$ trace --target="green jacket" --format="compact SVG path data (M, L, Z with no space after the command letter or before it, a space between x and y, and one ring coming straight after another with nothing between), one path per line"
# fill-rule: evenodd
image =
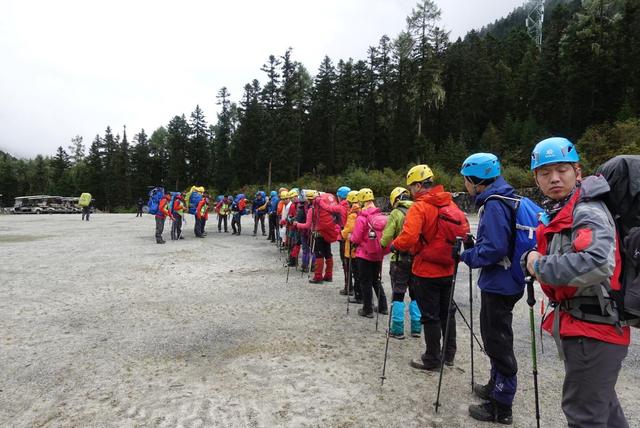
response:
M382 247L387 247L402 231L406 213L413 203L412 201L399 201L396 207L391 212L384 230L382 236L380 243ZM397 253L393 253L391 257L391 262L397 261L398 257ZM406 256L402 258L404 260Z

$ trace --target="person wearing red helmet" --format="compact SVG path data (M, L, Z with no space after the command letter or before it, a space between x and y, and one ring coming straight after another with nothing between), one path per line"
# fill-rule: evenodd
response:
M169 210L169 204L171 199L171 195L167 192L161 200L159 204L159 208L157 214L155 215L156 227L155 237L158 244L164 244L165 242L162 236L164 228L166 217L168 217L172 220L174 220Z

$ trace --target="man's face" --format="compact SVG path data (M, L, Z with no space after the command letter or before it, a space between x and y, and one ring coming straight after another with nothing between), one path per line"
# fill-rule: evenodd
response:
M476 189L472 182L466 177L464 179L464 184L467 191L472 197L476 195Z
M417 182L419 183L414 183L409 185L409 190L410 192L412 197L415 197L421 190L423 188L422 183Z
M568 163L558 163L543 166L535 170L535 178L539 188L545 196L558 201L563 199L568 196L575 187L577 182L581 177L579 168L574 167L574 164Z

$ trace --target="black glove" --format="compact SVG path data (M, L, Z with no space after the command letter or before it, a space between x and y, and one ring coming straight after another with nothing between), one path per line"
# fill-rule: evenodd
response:
M464 250L468 250L473 248L475 244L474 238L472 234L467 234L467 235L464 241L463 242Z
M390 248L390 252L392 253L395 253L397 251L393 244L391 244L389 250Z

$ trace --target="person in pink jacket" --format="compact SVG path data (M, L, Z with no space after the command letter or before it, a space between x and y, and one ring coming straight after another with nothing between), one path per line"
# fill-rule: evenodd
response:
M357 246L355 255L359 270L362 290L363 307L357 311L359 316L373 318L374 307L372 300L374 290L378 300L378 309L381 314L388 314L387 300L384 291L381 286L382 261L388 250L381 247L380 241L387 219L375 205L372 189L365 188L360 190L358 196L362 209L357 219L349 241Z

